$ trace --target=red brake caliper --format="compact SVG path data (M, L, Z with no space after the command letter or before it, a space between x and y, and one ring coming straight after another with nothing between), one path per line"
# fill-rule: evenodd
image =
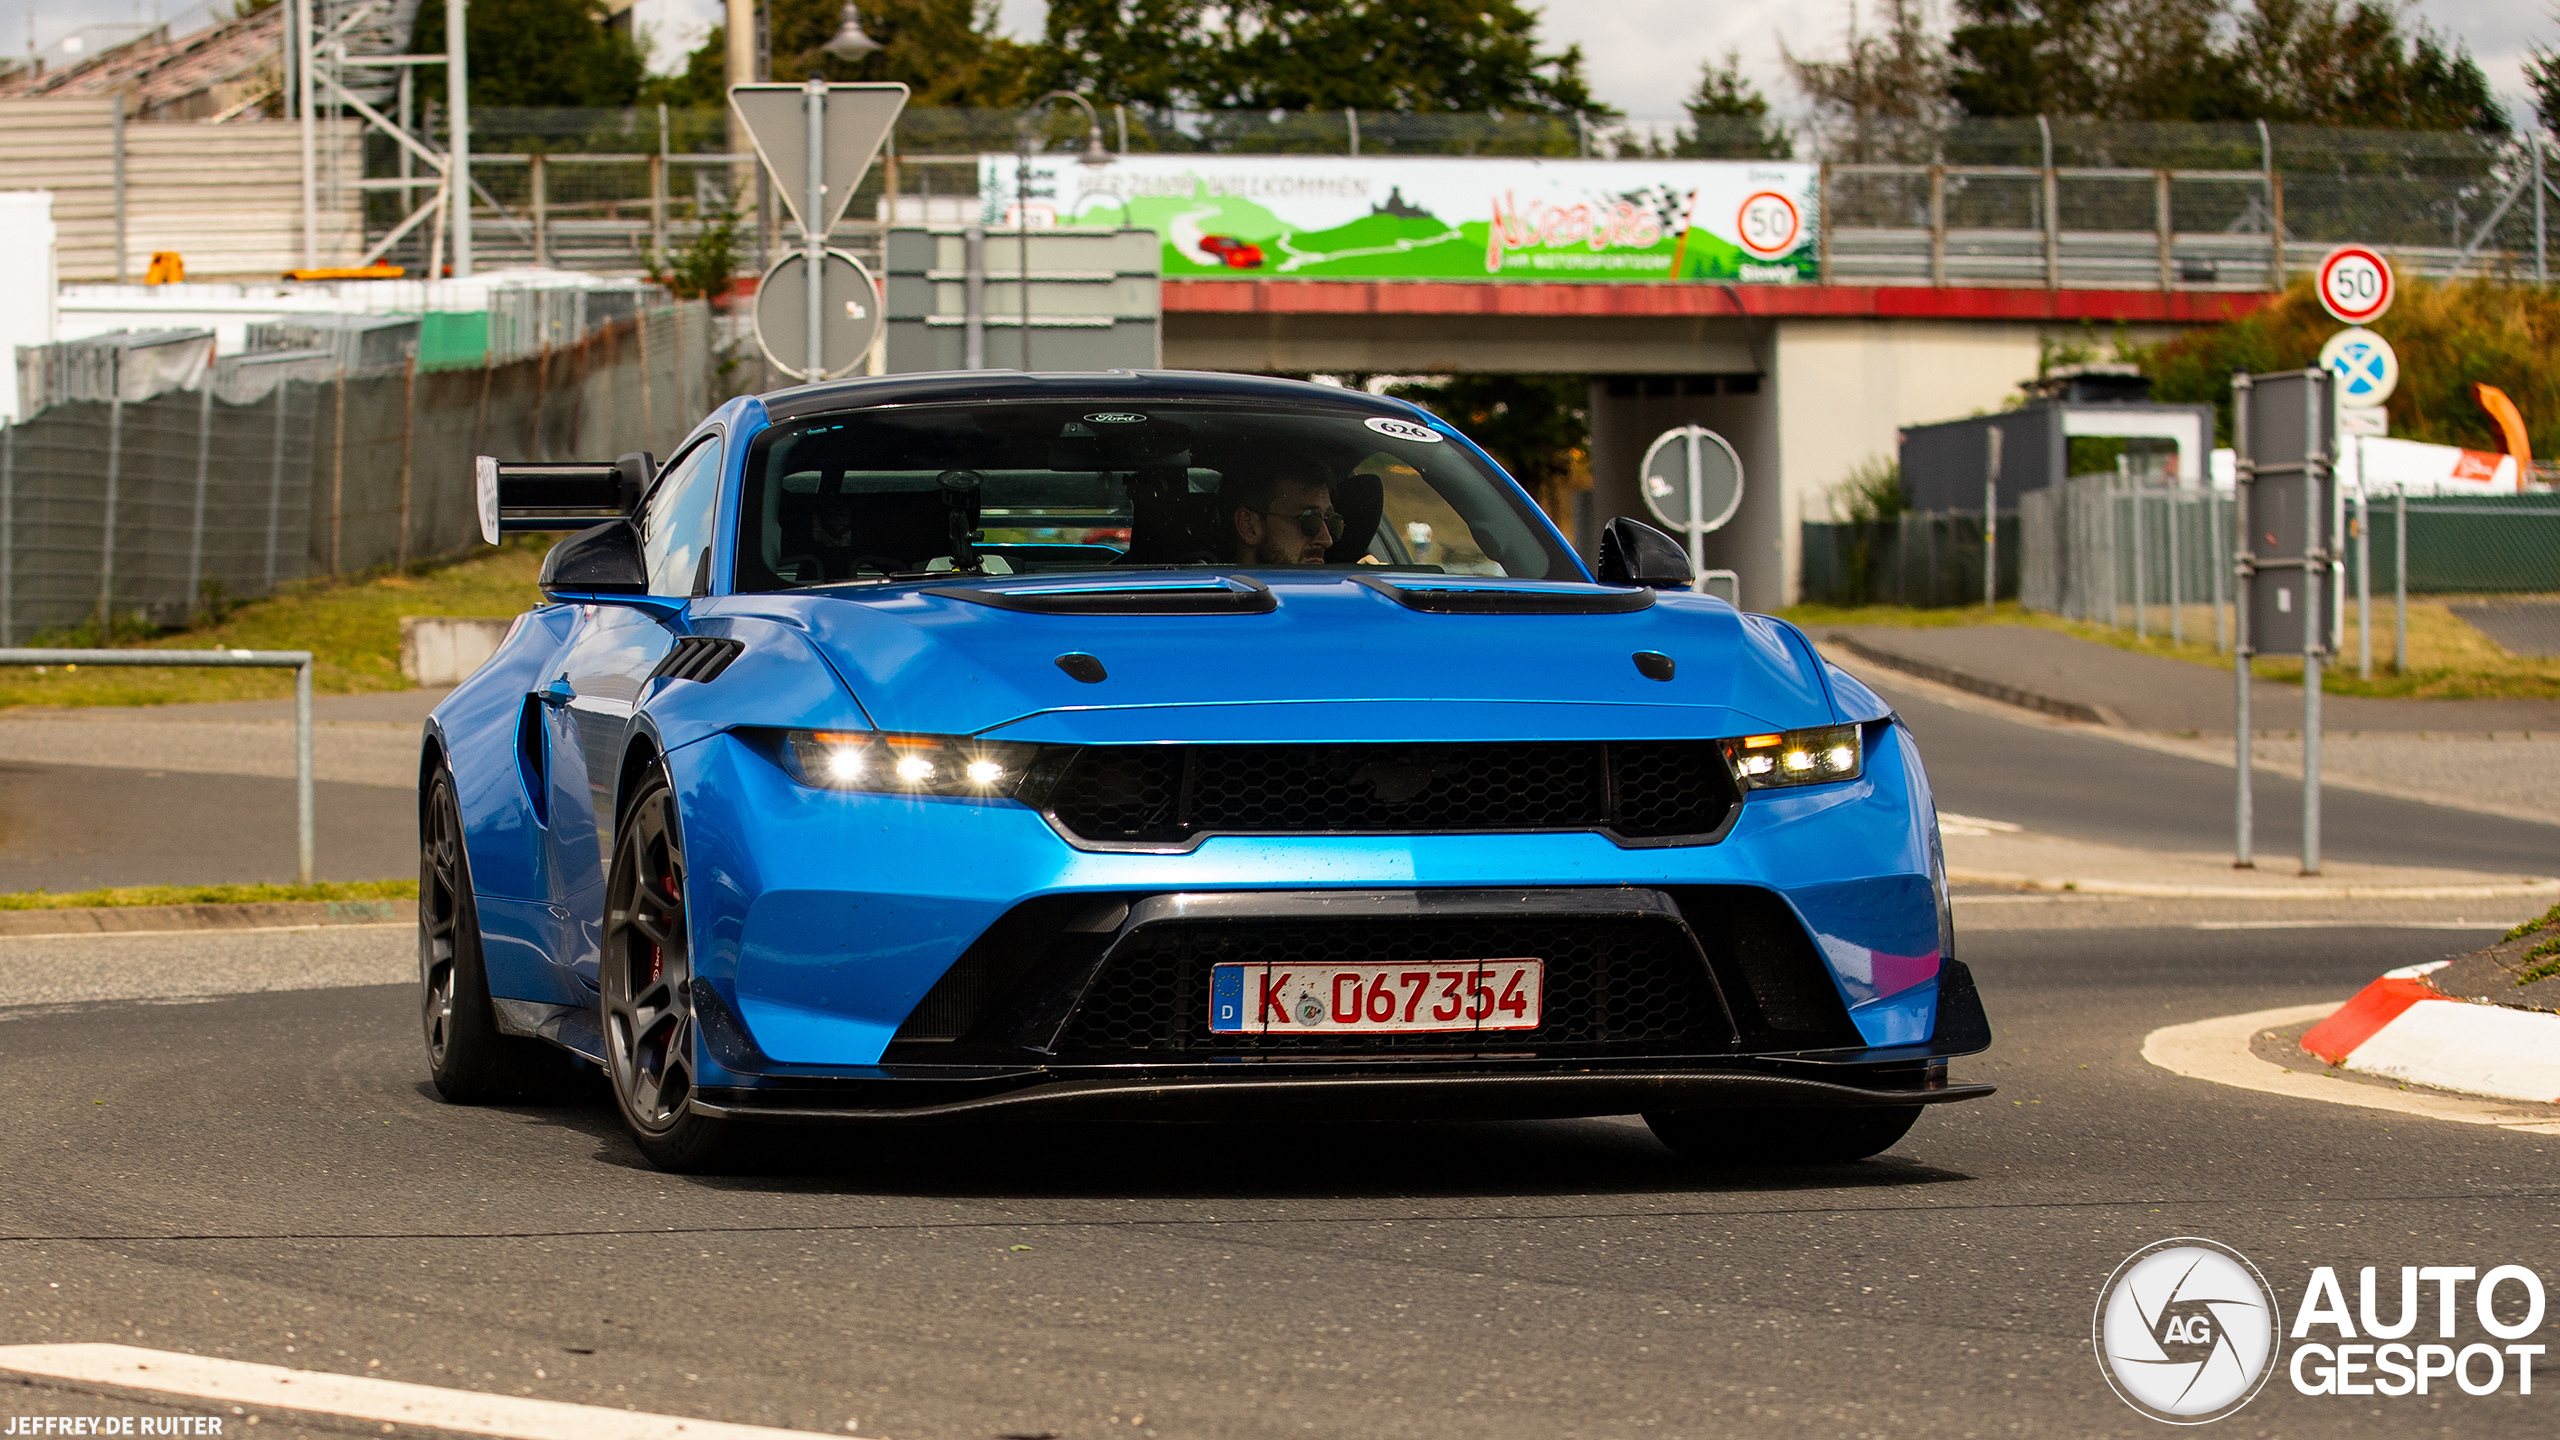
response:
M664 967L663 948L653 941L650 946L648 983L653 985L661 979ZM660 888L671 901L677 898L676 882L672 876L666 876L661 879Z

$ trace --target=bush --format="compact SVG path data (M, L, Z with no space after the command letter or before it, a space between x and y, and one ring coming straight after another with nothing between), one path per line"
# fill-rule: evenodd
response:
M2369 327L2390 342L2400 357L2401 380L2386 406L2392 436L2503 453L2504 440L2471 394L2475 381L2505 390L2521 410L2536 455L2560 454L2560 369L2547 358L2560 343L2560 291L2481 280L2440 283L2404 280L2390 310ZM2231 437L2230 376L2234 370L2262 373L2311 367L2327 338L2343 327L2323 310L2306 278L2245 319L2197 331L2128 354L2153 381L2156 401L2216 404L2223 443Z

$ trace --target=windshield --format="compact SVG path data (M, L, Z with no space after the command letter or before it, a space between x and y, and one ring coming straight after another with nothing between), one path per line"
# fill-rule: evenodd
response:
M754 439L744 478L735 588L741 592L958 573L1017 574L1124 566L1362 566L1528 578L1579 579L1574 564L1522 496L1426 425L1363 412L1212 403L1012 401L874 408L774 427Z

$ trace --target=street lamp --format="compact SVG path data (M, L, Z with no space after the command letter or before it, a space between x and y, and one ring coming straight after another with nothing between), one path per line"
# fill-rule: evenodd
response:
M825 53L847 61L855 61L885 48L863 29L855 4L848 0L844 6L839 31L821 48Z
M1110 155L1104 150L1098 112L1081 94L1060 90L1045 94L1027 106L1018 122L1017 210L1020 310L1020 333L1019 354L1023 370L1031 371L1031 278L1028 229L1029 172L1036 118L1055 101L1070 101L1083 110L1088 122L1087 143L1078 163L1091 168L1110 164Z

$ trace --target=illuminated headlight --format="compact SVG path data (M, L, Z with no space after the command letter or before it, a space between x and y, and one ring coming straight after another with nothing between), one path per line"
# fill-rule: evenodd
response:
M1744 736L1721 742L1738 780L1747 790L1826 783L1857 778L1862 769L1861 728L1857 724Z
M870 732L788 731L782 753L786 766L799 782L816 787L884 793L976 798L1009 798L1017 791L1038 751L1038 746L946 736L881 734Z

